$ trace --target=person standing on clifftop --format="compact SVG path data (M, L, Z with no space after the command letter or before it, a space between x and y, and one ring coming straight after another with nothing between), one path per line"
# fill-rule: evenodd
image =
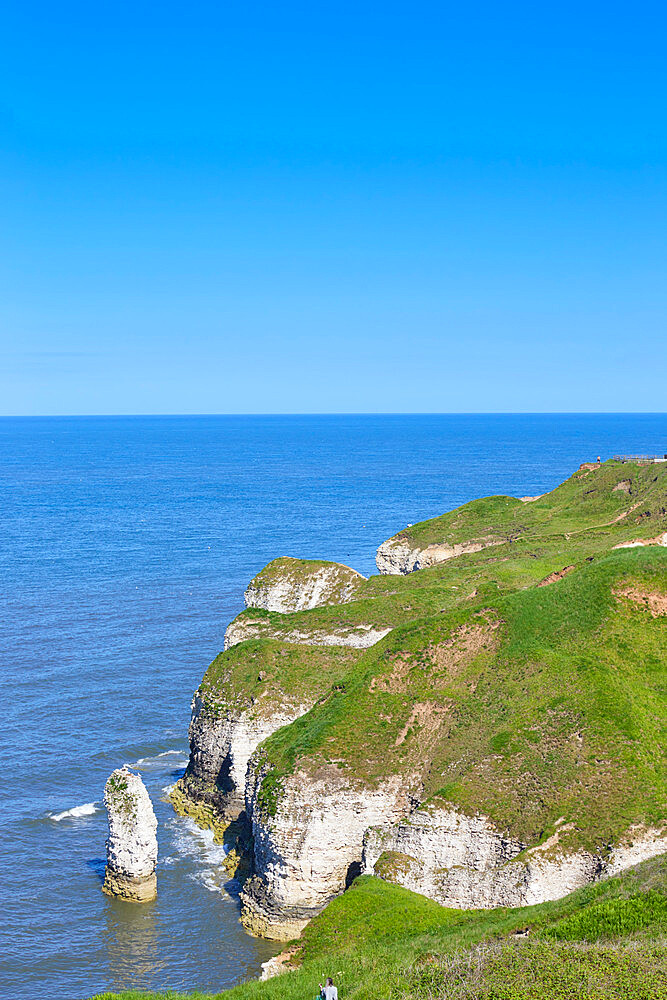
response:
M338 1000L338 993L337 988L333 983L332 977L328 977L324 986L324 988L320 982L319 986L320 990L320 997L324 1000Z

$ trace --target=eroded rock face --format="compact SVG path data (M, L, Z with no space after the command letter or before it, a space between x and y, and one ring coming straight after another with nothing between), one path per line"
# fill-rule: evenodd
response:
M211 806L224 821L230 822L237 818L245 807L245 792L246 772L249 759L259 744L279 728L294 721L307 711L311 705L284 705L264 716L251 709L239 713L227 712L221 714L208 704L199 690L192 701L192 715L189 729L190 758L187 770L177 787L192 802Z
M589 883L611 875L667 850L667 830L632 829L622 843L604 856L582 851L567 851L569 826L563 825L544 844L528 849L521 842L504 836L484 817L468 817L453 810L419 811L398 823L368 830L364 842L364 872L377 874L434 900L442 905L463 908L513 907L531 905L557 899ZM521 858L513 861L522 850Z
M299 935L306 924L360 872L364 832L369 825L396 818L406 805L401 778L392 778L377 790L363 788L342 777L333 766L315 779L298 772L286 779L273 815L257 799L264 771L258 760L252 757L248 770L246 810L252 821L255 874L245 885L241 895L243 925L252 932L276 940L288 940Z
M438 564L464 554L475 553L492 546L503 544L503 539L488 538L453 544L433 544L420 549L406 536L397 535L382 543L376 552L376 564L380 574L403 575Z
M246 606L284 613L290 613L328 605L346 603L352 599L357 587L366 580L361 574L341 564L330 562L319 562L283 557L270 562L251 582L244 594Z
M453 810L439 810L431 812L419 810L392 826L375 827L367 831L364 841L364 870L372 871L383 853L392 852L417 859L423 871L429 871L456 866L463 866L477 871L503 865L527 846L500 833L485 817L468 817Z
M233 646L243 641L260 638L275 638L284 642L309 645L328 646L346 646L354 648L367 648L382 640L392 629L388 627L375 627L367 625L345 626L329 631L314 629L294 628L275 626L260 618L255 620L245 614L231 622L226 631L224 639L224 650L228 650Z
M360 872L376 874L445 905L464 909L526 906L557 899L580 887L613 874L667 850L667 829L632 828L622 842L603 855L568 849L569 824L560 824L552 837L532 848L501 832L484 816L469 817L452 809L416 810L406 817L408 803L399 778L391 779L378 789L364 789L337 774L332 766L314 779L302 771L286 779L271 814L259 797L263 772L261 753L249 763L246 808L252 820L255 873L242 890L242 923L253 933L277 940L297 938L307 923Z
M615 549L620 549L633 548L657 545L663 547L667 547L667 531L651 538L622 542L612 547Z
M103 891L108 894L140 902L153 900L157 893L157 879L155 873L158 849L156 836L157 822L149 795L140 776L125 766L112 772L106 784L104 794L104 802L108 813L109 835L107 842L107 863Z

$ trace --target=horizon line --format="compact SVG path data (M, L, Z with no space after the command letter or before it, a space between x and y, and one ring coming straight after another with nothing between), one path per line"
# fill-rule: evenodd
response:
M83 413L16 413L0 414L0 420L21 419L71 419L76 418L89 419L182 418L243 417L385 417L436 416L645 416L667 416L667 411L567 410L545 410L541 411L525 410L457 410L453 411L285 411L193 412Z

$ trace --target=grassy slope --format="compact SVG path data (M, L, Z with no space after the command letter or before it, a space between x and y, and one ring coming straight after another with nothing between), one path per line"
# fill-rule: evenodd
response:
M259 714L272 711L287 700L293 705L323 694L360 658L361 651L345 647L321 647L284 643L271 639L257 639L238 644L227 651L219 654L206 671L200 687L210 711L216 709L220 712L251 710Z
M665 816L665 767L667 640L665 616L654 617L641 605L614 596L613 590L630 583L642 589L667 594L667 550L659 547L616 551L550 585L506 594L487 593L459 608L397 629L358 659L334 692L298 721L274 734L264 745L265 757L274 767L264 780L266 803L275 803L285 776L298 766L315 769L331 759L355 778L375 784L388 774L420 772L426 793L472 813L481 811L514 835L533 844L550 833L561 816L578 827L569 836L572 844L596 848L621 834L632 821L654 822ZM414 718L415 703L423 710Z
M431 544L445 542L451 544L489 536L511 542L520 537L538 538L574 532L586 532L606 526L619 536L626 533L630 516L619 521L614 520L632 505L637 504L635 517L649 513L654 521L663 507L667 470L665 465L641 466L610 461L593 470L580 470L553 491L530 503L524 503L511 497L495 496L476 500L444 515L415 525L400 532L398 537L406 538L421 547ZM625 481L629 492L612 488Z
M664 817L665 673L667 650L665 618L652 618L645 608L614 596L613 590L628 580L643 589L667 593L667 549L609 550L620 541L651 537L666 529L667 469L663 466L642 468L606 463L601 469L572 479L537 503L481 501L409 530L418 544L465 540L476 532L504 531L506 544L404 577L371 577L352 604L285 616L256 612L272 627L326 628L338 624L373 623L399 626L386 640L366 652L290 645L268 640L243 643L215 659L202 685L222 709L304 692L327 693L310 713L265 744L274 766L269 799L279 794L281 778L295 767L334 757L371 781L425 759L423 777L429 795L467 809L481 809L527 839L547 836L560 815L583 824L576 836L591 844L621 831L629 819ZM378 879L362 878L309 925L297 947L301 969L267 983L247 982L224 995L231 1000L300 1000L317 995L317 984L326 974L337 977L342 999L464 997L470 1000L617 1000L656 1000L667 995L665 960L667 861L665 856L555 902L518 910L454 911ZM417 719L406 728L415 702L431 704L437 725ZM534 584L569 564L577 569L556 584L536 589ZM611 488L623 479L631 479L630 493ZM470 631L482 634L482 644L470 649ZM530 925L530 936L518 940L512 932ZM145 995L125 992L124 1000Z
M375 878L361 877L347 893L333 901L305 930L292 959L299 969L264 983L250 981L222 994L228 1000L300 1000L317 996L319 982L329 974L337 981L342 1000L397 998L465 997L471 1000L621 1000L657 1000L667 995L667 969L664 946L667 929L667 855L637 866L620 877L582 889L558 901L528 908L485 911L461 911L442 908L428 899ZM113 996L129 1000L146 995L131 992ZM515 932L528 928L528 937L518 939Z
M358 586L355 600L343 605L319 608L287 615L250 608L238 618L262 623L267 635L296 630L324 630L360 624L394 627L456 606L477 588L491 583L504 591L531 586L568 565L580 565L622 542L654 536L667 529L667 465L639 466L609 462L595 470L577 473L539 501L526 504L512 498L495 497L474 501L446 515L416 525L399 534L422 546L438 541L465 541L488 535L505 539L503 544L477 553L463 556L407 576L375 576ZM629 493L613 487L629 482Z

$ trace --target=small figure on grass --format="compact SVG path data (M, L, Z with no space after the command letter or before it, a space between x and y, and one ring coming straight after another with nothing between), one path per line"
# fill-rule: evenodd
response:
M320 997L324 1000L338 1000L338 993L337 988L333 983L333 978L328 977L324 986L320 982L319 986L320 990Z

